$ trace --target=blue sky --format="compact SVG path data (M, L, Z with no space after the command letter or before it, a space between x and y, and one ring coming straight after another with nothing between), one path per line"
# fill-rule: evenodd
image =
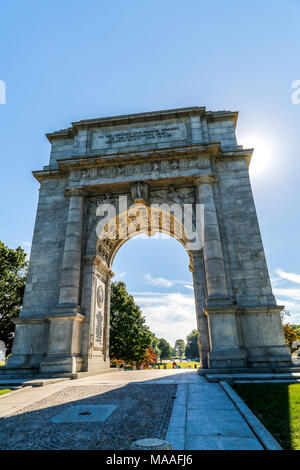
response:
M246 147L255 147L251 178L266 254L276 296L293 313L292 320L300 322L299 174L300 168L299 143L300 104L292 103L292 81L300 79L299 63L300 35L299 21L300 5L298 0L207 1L195 0L152 0L147 2L139 0L52 0L1 2L0 57L0 79L6 83L6 105L0 104L0 144L1 166L0 204L1 222L0 239L10 246L22 245L29 251L38 196L38 185L30 171L39 169L48 162L50 147L44 133L69 126L70 122L88 118L189 106L204 106L212 110L232 109L240 112L237 130L238 141ZM166 319L165 336L171 339L188 333L188 319L193 317L192 290L183 286L192 280L183 260L186 255L182 247L173 240L138 240L126 243L117 256L113 267L118 275L125 272L123 279L139 301L151 325L154 305L160 305ZM186 329L182 327L182 319L176 311L186 312ZM139 254L133 271L132 255L138 248ZM158 282L157 277L171 282ZM171 258L181 260L176 265Z

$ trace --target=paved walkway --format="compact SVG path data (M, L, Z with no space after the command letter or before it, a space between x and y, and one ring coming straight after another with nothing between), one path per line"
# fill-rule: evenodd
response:
M47 399L51 395L68 387L89 386L104 384L124 385L129 383L166 384L178 384L176 398L174 402L166 438L175 450L254 450L263 449L262 445L253 433L241 414L219 384L207 382L205 378L198 375L196 370L167 370L121 371L82 378L77 380L59 382L42 387L34 388L26 388L0 397L0 417L6 417L14 414L38 401Z

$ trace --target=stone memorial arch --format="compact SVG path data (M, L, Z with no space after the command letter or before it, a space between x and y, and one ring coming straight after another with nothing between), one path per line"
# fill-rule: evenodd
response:
M36 370L51 374L99 370L109 367L109 332L110 286L114 256L127 239L139 233L152 235L158 231L166 232L177 239L187 250L193 277L201 363L203 368L277 368L291 365L290 353L285 343L280 317L281 306L277 306L272 292L248 174L252 151L237 144L235 133L237 113L228 111L212 112L202 107L187 108L86 120L72 123L72 127L48 134L51 150L49 165L33 173L41 185L23 308L17 321L13 350L7 368Z

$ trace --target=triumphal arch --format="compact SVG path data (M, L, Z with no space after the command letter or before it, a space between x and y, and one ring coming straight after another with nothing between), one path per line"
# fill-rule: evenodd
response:
M181 242L189 254L189 268L193 274L201 363L203 368L221 369L246 368L277 368L291 365L290 353L285 343L280 317L281 306L277 306L271 288L248 172L252 151L237 144L235 132L237 113L227 111L211 112L202 107L186 108L86 120L72 123L72 127L47 134L51 147L50 164L32 173L41 185L23 308L17 320L13 351L8 364L9 368L38 370L46 374L71 373L109 368L109 331L110 287L113 259L121 245L136 234L166 232Z

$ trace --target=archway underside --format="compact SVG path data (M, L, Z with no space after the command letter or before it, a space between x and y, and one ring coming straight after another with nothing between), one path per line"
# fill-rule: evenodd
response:
M147 206L143 204L139 204L134 206L123 212L118 214L109 221L102 229L98 235L98 241L96 249L96 253L103 259L109 268L111 268L115 255L122 245L129 239L133 237L144 233L150 236L154 236L158 232L166 234L178 240L185 248L189 256L189 270L193 272L193 260L192 253L189 247L190 241L183 224L172 212L168 212L163 210Z

